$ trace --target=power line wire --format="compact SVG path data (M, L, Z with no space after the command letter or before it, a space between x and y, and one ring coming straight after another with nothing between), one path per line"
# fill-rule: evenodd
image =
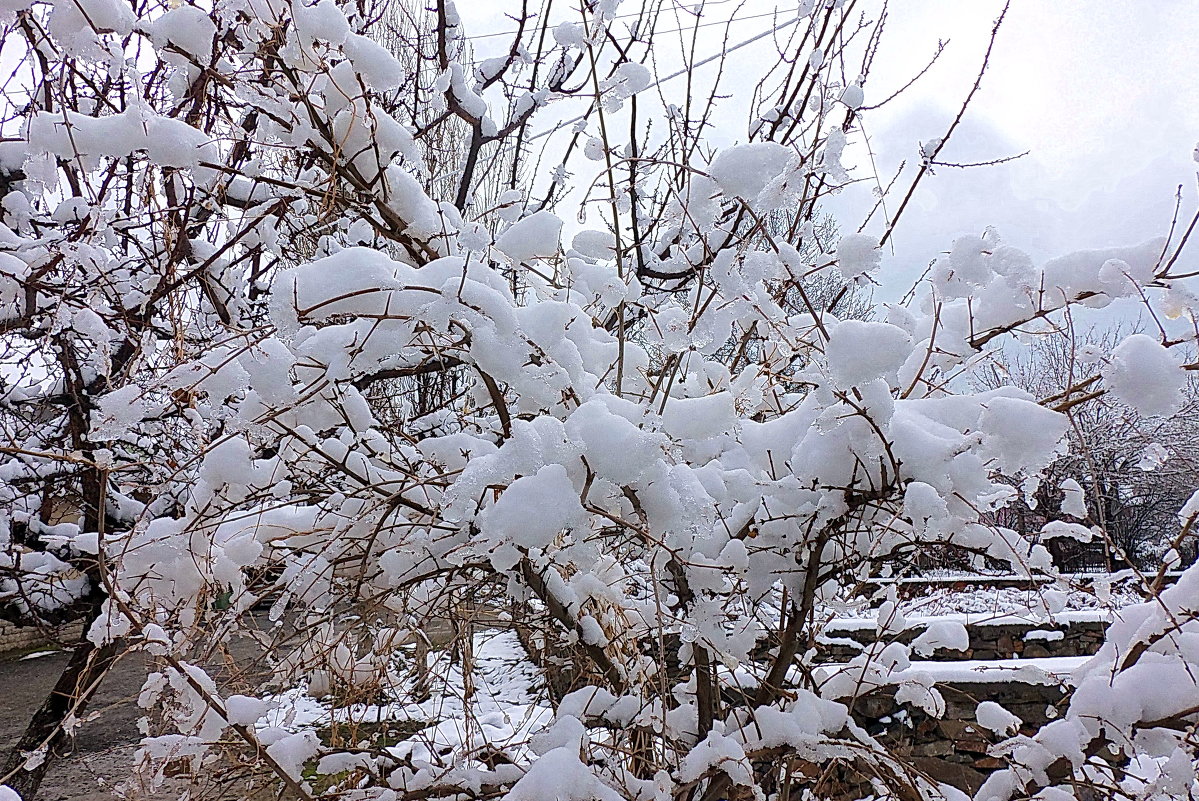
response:
M701 23L662 31L655 31L654 33L662 34L692 30L696 28L717 25L723 25L771 16L775 16L780 13L777 8L773 11L761 13L749 16ZM519 29L510 29L512 30L464 36L461 39L475 40L515 35ZM626 19L643 16L641 13L634 14L616 15L612 20ZM704 5L707 7L725 4L735 0L715 0Z
M653 82L646 89L657 87L669 80L676 78L739 49L777 32L803 19L803 14L779 24L733 46L724 48L719 52ZM549 129L528 137L528 141L532 141L554 133L573 124L586 119L590 114L590 110L583 114L562 122ZM749 19L754 17L745 17Z

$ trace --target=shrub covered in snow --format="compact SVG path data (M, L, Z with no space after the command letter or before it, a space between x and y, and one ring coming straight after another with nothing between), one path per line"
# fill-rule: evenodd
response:
M138 702L155 712L140 758L151 780L173 761L202 771L222 757L265 771L276 789L294 798L716 799L808 795L939 798L946 792L851 723L842 686L808 670L818 608L852 584L928 548L953 548L968 559L1024 572L1053 571L1045 545L990 521L1018 493L1004 477L1034 478L1057 457L1068 420L1052 404L1010 385L972 392L961 379L1010 336L1081 305L1171 293L1172 315L1194 311L1175 289L1176 242L1077 253L1039 265L991 236L956 239L908 304L883 307L873 321L841 320L835 302L811 303L804 280L827 273L864 286L877 279L886 228L811 246L821 195L852 180L842 159L869 88L839 76L864 54L852 4L806 2L776 30L795 33L786 62L810 67L769 75L755 94L749 137L702 162L706 124L656 69L653 31L616 25L616 1L591 2L580 19L527 19L511 48L474 63L452 2L418 13L401 4L220 0L204 6L59 0L5 5L4 53L13 65L0 158L9 192L0 200L0 330L5 340L0 586L13 616L88 615L88 639L71 660L82 690L67 726L118 647L144 648L155 661ZM979 799L1052 798L1082 783L1183 797L1193 786L1198 571L1192 569L1153 603L1127 608L1106 649L1081 671L1073 705L1039 735L1007 743L1012 768L991 777ZM515 624L553 659L574 653L580 683L553 708L525 699L475 715L490 687L467 635L446 658L425 658L438 620L460 628L464 610L498 628ZM1173 410L1185 379L1181 340L1136 335L1096 360L1094 384L1153 414ZM320 698L324 717L457 696L459 713L400 743L384 727L335 738L280 711L280 685ZM225 687L205 668L265 605L272 685ZM35 789L58 724L21 741L12 786ZM907 667L909 650L897 644L857 667L872 676ZM551 128L539 113L582 96L579 119ZM916 650L960 646L962 630L932 629ZM943 709L935 687L913 682L903 698ZM879 629L903 624L891 600L879 612ZM1124 748L1135 771L1095 755ZM766 230L762 218L782 209L790 223ZM1050 535L1090 534L1081 523Z

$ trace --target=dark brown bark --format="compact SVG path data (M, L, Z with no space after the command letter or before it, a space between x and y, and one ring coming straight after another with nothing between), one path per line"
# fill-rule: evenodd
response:
M69 750L71 738L64 730L63 723L69 714L80 717L118 655L119 647L116 642L97 647L85 638L76 647L69 662L51 692L32 717L22 737L16 744L4 764L2 783L16 791L24 801L34 801L43 779L55 760ZM22 768L28 754L44 746L46 750L45 757L32 769ZM89 625L99 612L98 604L85 622Z

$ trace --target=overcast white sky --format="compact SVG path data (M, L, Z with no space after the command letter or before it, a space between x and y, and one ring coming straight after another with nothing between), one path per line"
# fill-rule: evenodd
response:
M1183 184L1183 213L1195 207L1197 167L1193 154L1199 138L1199 3L1183 0L1053 0L1014 0L993 54L991 67L966 121L941 157L959 161L985 160L1030 150L1030 156L1009 164L963 171L943 169L923 183L883 265L888 291L911 280L958 235L996 226L1005 242L1024 248L1038 260L1077 249L1135 243L1167 232L1178 185ZM867 116L864 122L884 177L903 159L918 159L918 143L942 134L974 80L992 23L1003 5L993 0L901 0L891 3L889 28L866 91L866 104L886 96L920 69L942 39L950 43L936 67L901 99ZM710 2L704 20L752 17L734 25L732 39L744 39L771 26L771 19L757 16L776 7L785 14L796 4L769 0ZM471 34L512 28L502 15L519 7L515 1L458 0ZM863 200L848 193L829 208L855 227ZM718 135L729 143L744 135L744 118L730 115L730 125ZM740 50L737 63L749 67L768 47ZM639 0L625 0L620 13L626 13ZM719 37L723 27L713 26L704 32Z
M1182 183L1184 211L1196 205L1196 165L1193 154L1199 138L1199 4L1188 2L1100 2L1015 0L1001 33L980 95L944 157L951 160L972 161L1030 150L1030 155L1011 164L965 171L942 170L918 192L916 214L901 225L896 256L921 261L955 235L995 224L1005 240L1040 259L1077 249L1135 243L1167 232L1178 185ZM1001 3L906 0L893 4L888 57L904 74L942 37L952 40L941 64L902 101L867 120L867 130L887 167L913 152L916 140L937 136L974 79L990 24ZM875 80L875 93L886 83Z

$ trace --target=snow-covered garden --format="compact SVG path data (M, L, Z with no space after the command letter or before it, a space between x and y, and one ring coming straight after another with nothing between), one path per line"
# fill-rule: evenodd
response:
M978 219L978 235L949 230L918 281L884 301L883 255L937 172L958 169L949 146L986 80L1001 14L959 108L892 179L873 170L863 126L881 103L902 103L906 80L871 70L887 36L882 8L806 0L771 15L764 34L705 49L664 3L602 0L566 7L514 2L504 44L469 38L467 0L202 0L4 0L0 151L0 617L23 626L83 623L64 673L2 768L0 801L29 800L88 718L88 701L125 653L145 657L137 786L174 799L180 777L219 776L222 797L401 801L435 799L690 801L816 799L1190 799L1199 794L1199 611L1196 347L1194 216L1124 245L1033 260ZM854 219L826 207L862 183L872 188ZM759 75L739 61L761 47L777 54ZM1095 318L1132 308L1137 323L1100 329Z

